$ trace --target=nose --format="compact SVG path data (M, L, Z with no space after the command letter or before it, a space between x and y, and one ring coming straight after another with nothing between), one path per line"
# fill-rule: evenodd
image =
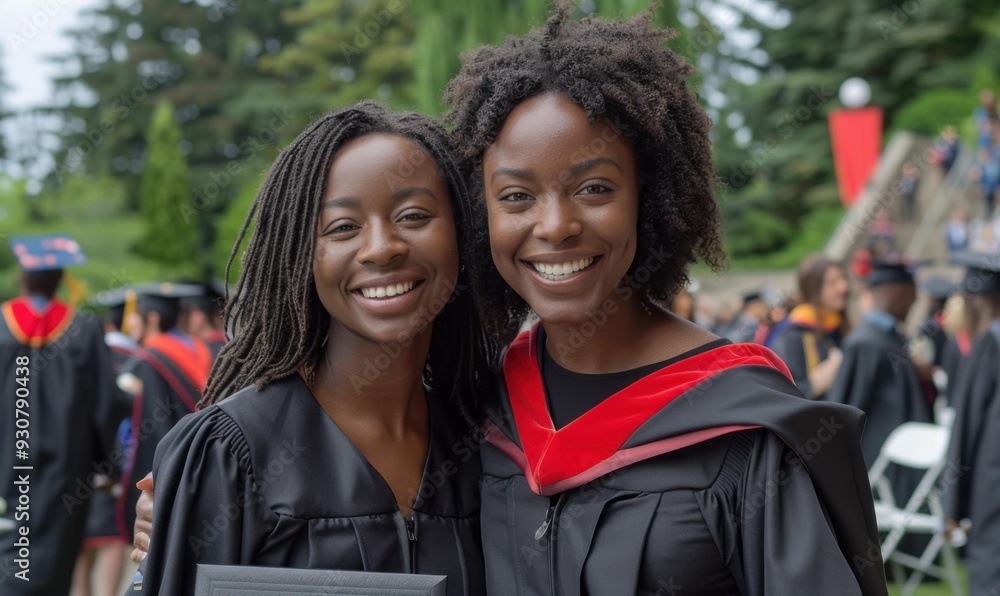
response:
M408 244L395 233L394 226L387 222L375 222L366 227L363 236L363 243L356 256L357 261L362 264L371 264L381 267L386 266L407 255L409 250Z
M533 235L538 239L546 241L554 245L560 245L581 232L582 228L577 211L571 200L556 196L550 196L539 200L537 206L533 211L536 218L533 227Z

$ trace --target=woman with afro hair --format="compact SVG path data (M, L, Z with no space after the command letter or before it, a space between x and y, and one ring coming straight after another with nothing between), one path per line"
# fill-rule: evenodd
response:
M454 137L470 175L473 262L495 263L472 271L487 330L496 344L504 346L531 310L541 321L512 341L503 358L504 385L487 412L483 444L482 525L489 594L746 594L886 594L871 494L860 449L863 415L855 408L803 400L782 361L763 346L730 343L661 308L687 283L687 266L701 259L717 270L724 265L707 117L685 81L695 70L663 43L672 33L652 26L652 9L630 20L570 19L570 6L562 1L543 27L495 46L469 51L445 95Z

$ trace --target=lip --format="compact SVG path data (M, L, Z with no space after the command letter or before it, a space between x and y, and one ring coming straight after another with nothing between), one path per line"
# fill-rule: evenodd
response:
M371 314L382 315L394 315L411 310L413 306L418 300L426 284L424 279L381 278L381 279L367 281L363 284L358 285L356 289L351 289L350 294L363 309ZM362 295L361 288L390 285L400 283L406 283L412 281L414 285L413 289L403 294L384 298L367 298Z
M589 279L602 259L604 255L575 255L567 253L555 255L541 255L528 259L522 259L520 264L528 271L535 284L546 290L562 293L578 291L590 283ZM574 275L566 279L557 281L546 279L535 269L532 263L540 263L553 264L589 258L595 259L591 264Z

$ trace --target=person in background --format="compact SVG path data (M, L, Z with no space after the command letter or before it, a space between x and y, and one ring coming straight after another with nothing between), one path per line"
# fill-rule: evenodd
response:
M972 173L973 178L977 180L979 185L979 191L983 201L985 210L984 217L987 221L992 218L995 205L997 192L1000 187L1000 161L988 145L978 148L976 165Z
M949 173L957 158L960 150L960 141L954 125L947 125L942 130L939 137L935 143L936 156L936 160L946 176Z
M992 596L1000 585L1000 499L997 494L1000 483L1000 349L1000 254L957 253L951 262L967 266L961 287L979 318L979 334L952 384L950 405L955 409L955 418L948 452L949 470L957 471L954 482L943 483L943 503L946 519L946 536L951 536L964 519L972 523L961 524L969 528L966 555L969 593L973 596Z
M116 519L116 504L123 491L121 483L121 463L126 457L130 424L128 417L124 416L119 423L114 446L115 454L94 478L95 492L91 495L83 545L77 560L73 578L73 596L112 596L117 594L124 565L124 558L129 545L122 535ZM135 310L137 298L134 290L125 288L102 293L90 301L93 305L107 309L104 319L104 340L110 351L114 373L117 377L123 365L132 358L140 347L138 341L142 336L142 319ZM121 402L130 406L131 393L123 390L120 395Z
M741 309L729 332L725 337L736 343L752 342L756 336L759 328L766 318L768 308L759 291L752 291L743 295Z
M222 303L225 293L224 283L220 280L200 284L203 293L194 297L186 298L181 301L181 306L186 315L186 332L191 335L202 339L209 347L214 361L227 340L224 331L222 311Z
M864 411L869 415L861 443L866 463L870 467L890 432L902 423L910 421L932 422L931 410L918 374L907 353L907 338L899 331L916 298L915 282L908 265L898 261L882 262L876 261L866 283L871 299L871 309L862 316L861 323L852 331L843 343L843 360L832 386L824 398L828 401L851 405ZM899 496L912 493L912 485L909 492L898 492Z
M964 250L969 245L969 225L967 213L963 208L957 208L953 212L946 229L946 239L949 251Z
M64 596L69 593L74 563L83 539L87 518L88 498L95 488L89 483L95 462L107 461L112 453L116 426L125 413L114 384L111 359L99 321L95 316L77 314L73 306L56 297L65 267L82 264L86 259L78 243L66 234L49 236L11 237L10 244L21 270L21 295L0 305L0 393L7 408L0 416L0 494L9 505L4 517L21 530L0 535L0 592L6 596ZM26 493L30 499L30 512L18 511L19 498Z
M899 189L901 201L901 211L902 221L907 222L912 222L916 219L917 205L917 194L920 174L920 170L911 161L907 161L903 166L899 182Z
M989 148L991 143L992 129L993 123L998 120L997 101L994 92L988 89L982 89L979 94L979 100L980 104L974 111L973 116L976 129L977 141L977 149Z
M971 351L977 325L975 313L967 301L965 295L958 293L949 298L946 302L942 318L943 327L948 336L941 359L941 369L946 374L945 385L945 395L950 399L950 394L958 377L958 372L962 363Z
M842 360L840 348L845 329L845 315L850 286L845 270L839 265L830 261L821 255L813 255L803 259L798 272L798 282L801 303L790 312L781 330L776 332L772 342L773 349L789 368L797 386L804 396L810 399L821 399L830 388Z
M135 287L138 297L137 310L143 321L144 332L140 348L122 367L119 375L137 381L138 390L133 401L130 434L133 442L129 447L131 456L125 465L123 476L124 492L118 503L119 527L129 543L133 540L132 532L135 521L135 507L140 491L134 484L151 470L156 445L178 421L187 414L196 411L212 365L211 351L203 340L183 331L187 322L182 319L181 300L201 295L202 288L190 284L152 283Z

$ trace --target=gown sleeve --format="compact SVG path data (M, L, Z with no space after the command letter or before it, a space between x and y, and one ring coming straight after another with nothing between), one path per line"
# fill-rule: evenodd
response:
M88 325L84 331L87 337L85 354L86 362L80 367L88 375L87 386L93 392L94 402L91 418L95 446L94 461L106 461L115 459L115 437L121 421L128 416L130 403L116 385L110 350L104 342L102 330L95 324Z
M750 452L743 479L736 492L734 505L738 522L736 532L738 538L734 547L734 576L741 578L742 595L751 596L798 593L796 586L809 586L811 596L862 594L862 589L852 567L856 565L860 573L881 573L881 558L877 555L870 567L861 562L847 560L803 460L770 431L759 431ZM845 493L853 493L852 486L844 486ZM879 590L871 594L886 594ZM848 485L852 479L843 479Z
M165 596L186 596L194 593L197 564L237 565L251 563L254 555L276 522L276 516L255 490L250 450L238 425L220 409L215 407L186 416L166 435L157 448L153 467L155 490L153 529L143 572L143 593Z
M784 362L792 374L794 383L805 398L814 399L811 383L809 379L804 348L802 343L803 333L797 329L793 328L788 328L775 339L773 348L775 352Z

